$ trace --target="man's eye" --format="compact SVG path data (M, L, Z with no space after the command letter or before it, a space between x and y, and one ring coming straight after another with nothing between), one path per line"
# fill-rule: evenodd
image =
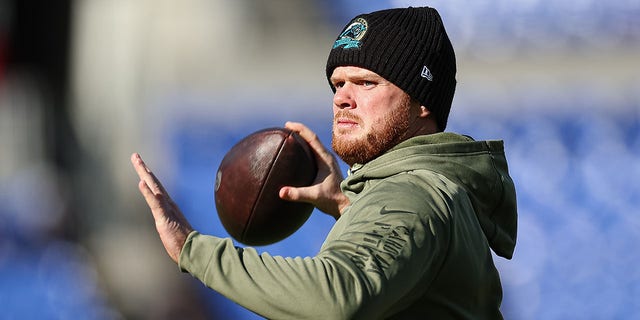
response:
M362 85L366 87L374 86L375 84L375 83L371 81L366 81L366 80L362 82Z
M342 88L344 86L344 82L336 82L335 84L334 82L334 87L337 88Z

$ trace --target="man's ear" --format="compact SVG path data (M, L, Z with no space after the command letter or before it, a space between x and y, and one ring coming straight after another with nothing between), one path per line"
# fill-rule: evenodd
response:
M420 113L419 111L418 117L423 118L425 118L431 114L430 110L424 106L420 106Z

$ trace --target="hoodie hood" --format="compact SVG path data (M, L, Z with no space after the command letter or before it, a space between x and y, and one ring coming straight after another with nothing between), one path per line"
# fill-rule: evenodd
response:
M470 197L475 213L492 250L497 254L508 259L512 257L515 246L517 231L517 214L516 197L514 184L508 173L508 168L502 141L475 141L469 137L447 132L414 137L399 144L381 156L364 165L356 164L350 169L349 175L341 184L345 193L359 193L364 187L367 180L385 178L403 172L414 170L429 170L443 175L454 182L464 187Z

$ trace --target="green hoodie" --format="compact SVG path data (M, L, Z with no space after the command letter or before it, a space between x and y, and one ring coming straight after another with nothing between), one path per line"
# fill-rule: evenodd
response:
M235 248L231 240L191 233L180 255L180 267L202 281L206 285L241 305L267 318L282 319L501 319L500 307L502 292L499 275L494 265L490 249L500 256L511 258L515 246L517 214L514 185L509 177L502 141L474 141L470 138L452 133L440 133L411 138L366 164L353 166L340 187L352 202L333 227L316 257L290 258L258 253L254 248Z

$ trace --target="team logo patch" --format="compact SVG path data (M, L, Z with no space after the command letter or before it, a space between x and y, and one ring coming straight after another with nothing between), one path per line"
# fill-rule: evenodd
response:
M333 49L343 46L343 49L358 48L362 45L360 40L364 37L368 27L366 20L362 18L357 18L348 26L345 29L339 36L333 45Z

